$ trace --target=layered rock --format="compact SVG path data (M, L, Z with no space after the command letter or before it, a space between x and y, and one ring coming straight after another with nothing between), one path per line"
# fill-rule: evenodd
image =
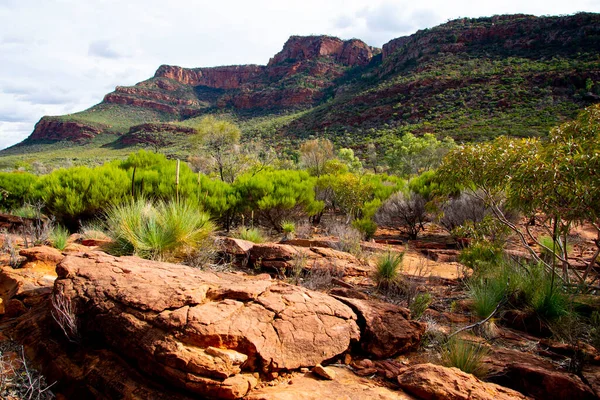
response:
M54 117L43 117L35 126L34 130L29 139L34 140L53 140L57 141L62 140L68 140L78 142L82 142L91 139L104 130L101 127L89 125L81 122L73 121L65 121L53 118Z
M327 295L274 281L264 277L254 279L246 276L206 272L184 266L147 261L132 257L115 258L99 252L66 257L57 268L59 277L55 286L56 293L74 303L82 337L100 336L110 349L130 359L145 373L191 392L209 396L234 398L243 396L257 382L245 372L268 372L316 365L347 350L351 342L360 338L355 315L349 307Z
M502 387L496 384L483 382L472 375L464 372L456 368L447 368L442 366L431 364L420 364L406 368L397 378L399 384L402 389L424 400L433 400L437 399L454 400L511 400L520 399L525 400L527 397L516 391Z
M336 37L324 36L291 36L285 44L282 50L269 61L268 67L283 63L316 59L321 57L331 59L337 62L348 66L367 65L371 60L373 56L373 49L360 40L355 39L344 41Z
M228 66L208 68L184 68L176 66L163 65L159 67L154 76L168 78L187 85L196 86L206 86L211 88L226 89L235 89L239 88L244 84L262 75L266 67L255 65Z

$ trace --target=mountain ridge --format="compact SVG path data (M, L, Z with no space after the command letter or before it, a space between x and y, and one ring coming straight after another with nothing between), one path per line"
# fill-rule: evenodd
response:
M284 136L303 137L311 133L326 132L349 136L349 141L357 142L371 131L391 127L418 132L428 131L461 139L485 138L504 133L515 136L536 136L553 124L573 116L578 109L600 100L600 14L581 13L570 16L538 17L521 14L457 20L391 40L380 49L372 47L358 39L343 40L330 36L291 36L266 65L246 65L191 68L163 65L158 68L154 76L133 86L121 87L106 95L101 103L83 112L57 117L43 117L24 144L47 140L85 143L101 133L125 135L137 126L149 123L176 123L206 114L226 112L246 119L305 110L276 132ZM501 123L512 120L514 128L505 128ZM481 127L485 129L478 135L468 133Z

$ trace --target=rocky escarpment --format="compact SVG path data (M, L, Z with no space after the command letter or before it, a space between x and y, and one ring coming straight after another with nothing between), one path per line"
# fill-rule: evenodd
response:
M35 126L34 130L30 137L31 140L51 140L53 141L68 140L76 142L84 142L94 137L98 134L106 130L107 127L97 126L93 126L89 124L75 121L65 121L51 117L43 117Z
M165 65L160 66L153 77L130 87L118 87L97 106L71 116L68 123L56 118L42 118L30 140L84 140L111 129L115 118L119 119L116 132L124 135L131 126L146 122L181 120L224 109L243 118L276 114L286 111L307 110L276 133L301 136L325 130L362 138L372 128L401 126L415 133L431 132L461 140L481 139L502 134L517 136L541 136L550 128L576 116L577 110L600 100L600 65L596 56L600 48L600 14L582 13L572 16L540 17L525 15L509 15L475 19L463 18L392 40L384 45L382 51L356 39L344 40L327 36L292 36L266 66L248 65L201 68L187 68ZM105 125L95 124L91 121L102 121Z
M324 36L310 36L306 37L298 36L291 36L285 44L283 50L273 57L268 63L268 67L272 67L278 64L289 62L295 62L321 58L329 59L347 66L367 65L378 50L367 45L362 41L355 39L344 41L336 37Z

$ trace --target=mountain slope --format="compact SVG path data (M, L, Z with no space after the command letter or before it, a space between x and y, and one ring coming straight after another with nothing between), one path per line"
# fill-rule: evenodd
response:
M142 142L145 131L189 134L190 121L207 113L226 113L241 122L246 131L265 137L303 137L317 133L325 133L348 145L360 145L367 136L378 136L380 130L393 128L398 131L429 132L452 136L461 140L486 139L501 134L520 136L541 136L552 126L576 115L577 110L600 100L600 14L581 13L572 16L546 17L515 15L473 19L461 19L390 41L380 51L356 39L345 41L327 36L291 37L266 66L252 65L189 69L162 65L152 78L130 87L120 87L105 96L103 102L85 111L61 117L43 117L29 139L8 152L22 152L29 145L42 142L64 140L85 143L102 134L116 134L115 140L124 145ZM270 124L268 119L276 119L278 124ZM275 117L287 113L288 117Z

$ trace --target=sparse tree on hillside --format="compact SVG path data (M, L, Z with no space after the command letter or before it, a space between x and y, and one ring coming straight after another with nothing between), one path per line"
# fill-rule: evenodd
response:
M318 139L310 140L303 143L300 148L301 158L301 162L309 171L313 176L319 176L324 173L325 166L328 161L334 158L334 149L333 144L330 140L320 138Z

